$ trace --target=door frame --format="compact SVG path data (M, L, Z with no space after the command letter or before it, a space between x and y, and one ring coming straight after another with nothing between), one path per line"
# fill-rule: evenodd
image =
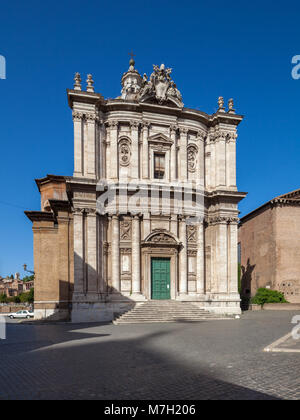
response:
M150 247L148 248L143 248L142 251L142 292L148 300L152 300L152 289L151 266L151 258L165 258L170 259L170 292L171 300L175 300L178 295L178 254L177 249L173 248L154 248Z
M169 257L165 257L161 256L159 257L151 256L151 260L150 258L151 264L151 281L150 290L151 296L150 294L151 300L157 300L152 298L153 290L153 270L152 272L153 262L155 260L163 260L168 261L169 265L169 288L170 286L169 293L170 297L167 299L159 299L162 300L170 300L172 299L171 294L171 258Z

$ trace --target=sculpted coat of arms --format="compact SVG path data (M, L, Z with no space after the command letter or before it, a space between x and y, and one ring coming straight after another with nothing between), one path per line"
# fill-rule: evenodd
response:
M165 68L164 63L159 67L156 65L153 66L153 73L150 75L150 81L145 73L143 79L142 85L141 89L139 93L139 99L141 102L145 102L153 98L157 100L161 104L169 101L179 107L183 107L181 92L177 88L175 83L171 78L172 68Z

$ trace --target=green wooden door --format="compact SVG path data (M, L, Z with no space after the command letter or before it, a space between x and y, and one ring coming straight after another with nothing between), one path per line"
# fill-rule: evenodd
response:
M152 289L152 293L151 298L154 300L165 300L170 299L170 259L166 258L151 258L151 267Z

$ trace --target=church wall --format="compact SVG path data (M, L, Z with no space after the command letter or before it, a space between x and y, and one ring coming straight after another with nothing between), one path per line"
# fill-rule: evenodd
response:
M296 206L282 205L284 206L276 205L275 222L276 248L276 275L272 286L277 290L284 292L287 300L292 303L300 303L300 260L299 256L300 242L299 234L298 234L300 223L300 207Z
M130 69L122 78L122 93L120 98L105 101L100 94L94 93L93 82L89 79L87 91L82 91L80 76L76 75L74 89L68 91L69 103L73 111L74 131L74 176L67 179L67 197L72 211L73 225L65 215L55 213L58 224L47 226L47 236L38 228L36 242L37 253L48 249L52 264L49 268L46 261L37 262L38 271L45 281L48 267L54 283L50 287L54 297L66 295L66 289L58 289L57 283L72 282L74 266L74 284L72 321L101 321L110 320L118 313L151 298L151 257L171 258L171 299L190 301L213 312L224 313L240 313L237 285L237 204L245 195L237 195L235 167L236 127L243 118L235 114L232 103L226 113L223 100L219 97L219 110L211 116L195 110L183 108L180 93L170 78L170 69L156 69L149 80L141 78L131 61ZM150 191L156 194L157 199L154 203L146 200L136 201L138 194L129 191L130 204L139 204L135 212L131 207L106 205L105 214L99 215L97 200L102 194L97 185L99 179L116 186L118 182L135 181L139 187L139 195L145 190L149 200ZM165 155L165 179L154 179L154 156L158 153ZM195 216L196 186L201 190L197 194L197 200L201 195L203 200L200 221L191 226L189 218ZM178 194L183 183L188 183L195 194L183 197ZM160 72L158 90L152 85L156 72ZM165 199L174 187L169 197L170 208L166 208ZM41 290L48 296L47 285L41 284ZM142 94L138 101L136 95L141 89ZM73 242L69 238L73 228ZM121 186L121 192L128 192ZM120 205L120 195L117 200Z
M272 287L276 282L276 221L276 209L269 206L263 209L255 216L243 222L239 228L239 242L241 246L242 284L242 295L246 297L254 296L258 288L267 286Z

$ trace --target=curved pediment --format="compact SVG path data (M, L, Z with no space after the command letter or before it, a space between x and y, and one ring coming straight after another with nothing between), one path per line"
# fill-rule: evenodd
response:
M180 246L181 244L178 240L173 234L168 231L160 229L154 231L149 235L148 236L143 243L143 245L151 245L166 246L164 245L171 246Z

